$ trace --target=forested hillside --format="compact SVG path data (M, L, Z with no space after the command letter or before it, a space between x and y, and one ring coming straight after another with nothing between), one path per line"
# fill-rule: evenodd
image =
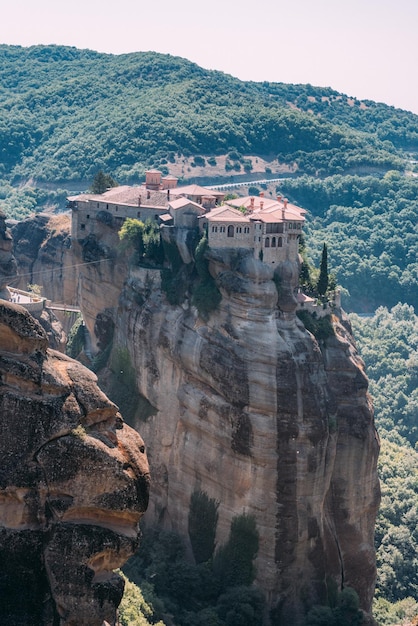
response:
M3 199L13 191L8 185L34 181L32 192L22 192L9 203L9 209L17 209L23 204L30 210L47 200L45 193L39 191L39 183L61 183L64 190L69 181L88 181L100 168L110 172L122 183L138 181L148 166L167 167L181 155L202 155L214 157L234 150L241 154L262 155L290 164L299 172L320 175L350 172L360 168L383 172L389 169L404 169L406 151L418 147L418 117L381 104L354 100L330 90L310 86L244 82L219 72L205 70L185 59L154 53L135 53L117 56L59 46L37 46L29 48L2 45L0 49L0 173L3 183L0 194ZM238 159L233 164L235 174L242 168Z
M322 179L305 176L284 182L280 187L296 202L309 209L310 213L306 230L310 253L318 258L324 240L328 245L330 266L344 289L343 305L348 310L372 312L380 305L391 307L400 302L411 304L418 310L418 178L391 171L382 177L364 176L333 176Z
M373 317L367 318L352 315L351 320L360 351L365 361L370 382L370 391L374 399L376 423L381 439L382 446L379 462L382 496L381 506L376 528L376 541L378 570L376 615L383 624L398 624L406 617L410 618L418 614L418 447L418 319L411 306L398 304L390 310L384 307L379 308Z

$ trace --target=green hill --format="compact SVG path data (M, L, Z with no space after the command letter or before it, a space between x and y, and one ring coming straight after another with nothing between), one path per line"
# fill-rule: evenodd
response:
M38 46L27 48L2 45L0 49L0 172L4 178L15 182L30 179L51 182L90 179L99 168L107 170L123 182L137 180L146 166L164 165L179 155L221 155L233 149L243 154L267 155L286 163L296 163L300 171L315 174L341 173L362 166L381 169L403 169L404 151L418 146L418 117L383 105L353 101L332 90L303 85L244 82L219 72L205 70L185 59L149 52L116 56L61 46Z

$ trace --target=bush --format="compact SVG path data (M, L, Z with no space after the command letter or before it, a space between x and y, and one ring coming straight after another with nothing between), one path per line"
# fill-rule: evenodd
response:
M313 334L318 341L325 341L330 337L334 336L335 332L330 315L318 318L316 315L304 310L298 310L296 313L298 317L303 323L306 329Z

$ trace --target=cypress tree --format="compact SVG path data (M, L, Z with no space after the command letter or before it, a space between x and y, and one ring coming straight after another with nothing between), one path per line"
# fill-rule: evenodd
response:
M317 285L317 291L320 296L324 296L328 288L328 284L329 278L328 271L327 248L326 244L324 242L322 253L320 267L320 271L318 280Z

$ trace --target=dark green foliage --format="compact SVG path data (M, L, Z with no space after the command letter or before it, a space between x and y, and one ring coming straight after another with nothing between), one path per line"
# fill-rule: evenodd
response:
M83 315L79 314L69 333L67 342L66 351L67 355L73 358L77 358L80 354L84 347L85 335L85 330L82 316Z
M333 327L330 315L322 317L317 317L316 315L304 310L298 310L296 313L299 318L303 323L306 329L314 335L318 341L326 341L326 339L335 335L334 327Z
M330 271L337 276L338 283L346 290L343 302L344 307L358 311L371 312L381 305L392 307L399 301L418 307L418 267L416 253L418 246L418 179L391 172L382 177L335 176L324 179L302 177L296 180L285 180L280 189L311 212L311 216L305 229L309 252L308 261L314 265L318 265L324 239L332 253L332 257L328 261Z
M381 171L403 168L403 155L398 149L411 150L418 145L418 117L383 105L367 102L367 107L350 106L346 98L331 90L303 85L244 82L219 72L205 70L182 58L150 52L114 55L58 46L33 46L29 48L1 45L0 50L1 83L0 88L0 177L6 185L28 179L51 182L91 180L99 170L110 173L124 183L142 180L145 169L152 166L167 170L166 164L174 160L176 155L228 155L227 165L233 171L250 171L251 164L244 154L270 154L289 164L296 163L300 171L322 176L365 166ZM17 198L12 191L8 196L10 209L21 209ZM199 156L192 162L199 165L205 157ZM67 124L69 113L73 123Z
M239 573L231 576L231 570L225 578L220 569L220 560L215 566L211 560L195 565L186 561L184 544L175 533L154 529L145 529L140 551L124 566L124 571L133 582L140 586L146 600L152 583L153 607L156 608L155 597L159 599L161 610L155 613L155 618L160 618L163 612L172 614L174 623L178 626L261 626L264 610L264 598L261 592L253 587L235 583L239 579L253 580L254 572L248 562L249 558L254 558L258 549L258 536L253 518L241 515L232 522L230 537L225 547ZM213 503L208 499L204 507L209 506L214 513ZM230 571L232 564L226 563ZM196 499L202 501L200 494ZM248 549L247 555L241 554ZM248 540L248 546L243 543Z
M418 452L416 447L418 439L417 421L418 409L417 374L418 334L418 319L411 306L398 304L390 311L382 307L377 310L374 316L365 318L354 315L350 316L360 353L365 361L370 383L370 390L374 401L376 422L381 438L381 450L378 467L381 484L382 497L375 535L378 571L377 588L377 599L387 602L380 605L383 613L387 613L387 624L399 622L390 621L390 613L394 616L397 612L390 604L418 597L418 537L417 533L418 513Z
M127 218L119 232L120 239L132 246L135 252L135 260L137 264L144 266L161 266L164 259L164 251L161 239L159 225L154 221L149 219L144 222L137 219Z
M224 626L263 626L264 598L259 589L242 586L238 586L232 588L224 594L219 597L217 608L219 616L223 619Z
M90 192L96 194L101 194L105 192L109 188L118 186L118 183L113 179L111 175L105 173L100 169L95 176L93 180L92 184L90 188Z
M328 270L328 264L327 247L324 242L323 246L321 258L319 276L317 284L317 291L320 296L324 296L327 292L329 279Z
M253 582L255 575L253 561L257 555L259 543L259 535L256 526L255 518L253 516L244 514L233 518L228 541L225 545L219 548L215 556L214 565L214 570L220 578L223 589L243 585L249 585Z
M194 288L192 296L192 303L197 309L202 319L207 320L210 316L211 312L217 309L222 299L221 294L214 280L210 275L210 277L202 281Z
M311 609L308 614L305 622L306 626L361 626L363 619L363 615L359 608L359 601L357 593L351 588L347 587L338 593L336 602L336 606L332 607L326 606L316 606Z
M218 517L218 511L219 503L213 499L208 497L207 493L200 491L194 491L191 497L188 521L188 527L189 535L196 563L202 563L208 561L212 558L215 548L215 542Z
M259 191L258 187L253 186L249 186L248 191L248 195L253 196L259 196L260 191Z

